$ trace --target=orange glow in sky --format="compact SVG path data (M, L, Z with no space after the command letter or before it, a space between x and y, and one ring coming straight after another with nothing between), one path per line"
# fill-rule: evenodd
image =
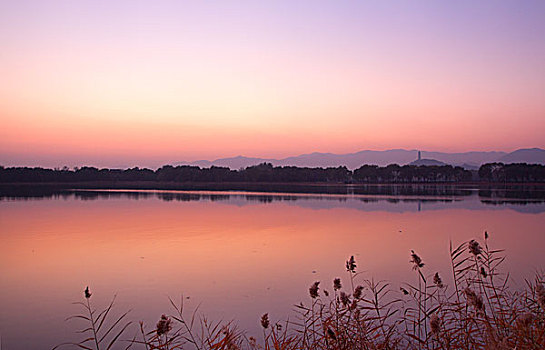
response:
M56 166L90 164L101 166L153 166L185 160L208 159L239 155L277 158L317 151L343 153L367 149L414 148L437 151L504 150L545 146L545 28L542 3L515 4L501 1L463 2L448 5L336 4L329 2L257 4L236 2L219 4L122 1L40 2L17 1L0 3L0 119L0 164Z

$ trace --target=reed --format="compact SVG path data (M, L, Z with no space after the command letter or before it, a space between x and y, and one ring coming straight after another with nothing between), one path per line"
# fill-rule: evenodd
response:
M89 326L80 332L89 335L79 343L65 343L56 347L69 346L95 350L115 348L130 348L152 350L195 349L199 350L218 349L232 350L237 349L265 350L276 349L427 349L545 349L545 290L543 273L537 274L533 280L526 280L524 286L513 288L509 283L509 275L501 272L501 264L505 261L504 251L490 249L489 234L485 232L483 241L471 240L454 247L450 244L450 254L452 281L445 282L439 273L424 263L424 259L412 250L408 256L416 277L416 283L406 283L397 291L388 282L363 279L357 270L357 263L352 255L346 262L348 288L344 287L343 278L335 277L330 286L318 281L311 284L308 291L308 301L295 306L293 320L273 322L266 313L259 320L263 333L259 340L238 329L234 322L212 322L198 313L198 307L186 317L182 296L179 303L170 300L174 313L162 315L154 327L148 328L142 321L133 339L121 339L126 330L135 324L125 321L128 312L110 321L108 317L115 299L99 314L91 307L89 290L84 291L85 303L79 303L86 313L69 318L84 320Z
M112 311L116 297L114 296L108 306L100 311L93 307L90 300L92 295L88 286L84 291L85 302L74 302L75 305L81 306L83 313L68 317L66 320L82 320L87 324L85 328L75 331L79 334L83 334L85 338L78 342L65 342L54 347L53 350L64 347L101 350L102 349L108 350L113 348L132 323L132 321L125 321L131 310L124 313L117 317L112 319L110 312ZM130 348L130 343L126 348Z

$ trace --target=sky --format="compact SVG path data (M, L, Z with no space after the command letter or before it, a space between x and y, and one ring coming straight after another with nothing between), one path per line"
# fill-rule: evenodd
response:
M240 155L275 158L314 152L348 153L366 149L380 150L397 148L453 152L477 150L511 151L522 147L545 147L545 1L372 1L146 1L132 0L0 1L0 165L61 166L158 166L163 164Z

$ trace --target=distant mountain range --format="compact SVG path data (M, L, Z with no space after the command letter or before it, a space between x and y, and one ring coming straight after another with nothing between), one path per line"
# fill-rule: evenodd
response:
M434 165L447 164L461 166L467 169L477 169L481 164L493 162L514 163L530 163L545 164L545 150L540 148L532 148L528 149L520 149L510 153L497 151L452 153L425 151L421 151L421 159L417 160L418 150L395 149L382 151L366 150L346 154L318 153L318 152L280 159L256 158L241 156L217 159L212 161L204 160L189 162L179 162L178 165L196 165L201 167L220 166L238 169L266 162L278 166L319 167L330 167L345 166L350 169L355 169L365 164L370 164L382 166L395 163L402 165L408 164L421 165Z

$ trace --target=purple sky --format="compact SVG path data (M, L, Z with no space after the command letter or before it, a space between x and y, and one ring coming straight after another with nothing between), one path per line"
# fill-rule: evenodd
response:
M327 1L222 2L159 1L5 1L0 3L0 74L4 80L0 87L0 165L79 165L87 163L109 166L131 163L142 165L239 155L277 157L317 151L343 153L366 149L402 148L447 151L488 150L510 151L521 147L545 147L545 1L381 1L349 2Z

